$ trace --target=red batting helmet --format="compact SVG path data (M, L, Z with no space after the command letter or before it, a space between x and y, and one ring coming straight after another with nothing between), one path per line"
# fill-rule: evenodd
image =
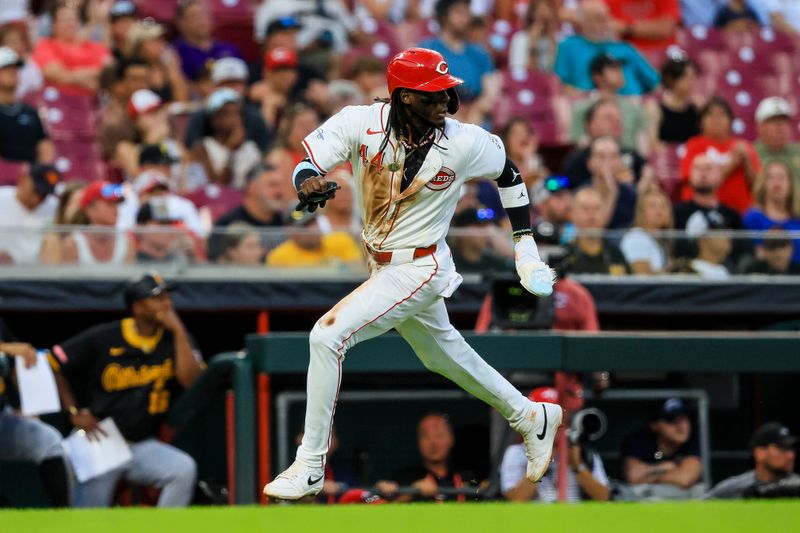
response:
M390 95L399 88L428 92L435 92L447 90L454 104L450 104L453 109L448 109L449 113L454 113L458 106L458 99L453 88L464 81L450 74L447 62L441 54L433 50L421 48L410 48L396 55L390 60L387 70L387 80Z

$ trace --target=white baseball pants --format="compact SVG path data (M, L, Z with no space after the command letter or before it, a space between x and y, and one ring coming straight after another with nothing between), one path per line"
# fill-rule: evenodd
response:
M471 348L457 330L450 324L443 298L451 295L461 282L461 276L456 273L449 248L442 241L434 254L403 264L381 266L374 270L370 278L336 305L316 323L310 334L310 361L307 380L307 400L304 435L296 457L308 465L324 464L342 375L342 364L346 351L357 343L375 337L395 328L410 345L427 368L448 378L470 393L493 407L512 423L524 416L530 402Z

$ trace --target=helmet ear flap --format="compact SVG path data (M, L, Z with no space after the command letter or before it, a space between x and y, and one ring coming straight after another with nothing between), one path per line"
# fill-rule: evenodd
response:
M449 114L454 115L458 110L460 106L459 98L455 87L448 88L446 91L450 99L448 105L447 110Z

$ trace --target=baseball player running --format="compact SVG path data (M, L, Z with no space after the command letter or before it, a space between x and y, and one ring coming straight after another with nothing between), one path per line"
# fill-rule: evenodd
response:
M528 194L516 166L507 158L500 139L475 125L463 124L446 116L457 111L459 103L455 87L463 81L451 75L442 55L429 49L411 48L392 58L386 71L391 100L371 105L345 107L302 141L309 157L296 166L293 177L300 201L298 209L316 210L335 194L336 184L325 179L325 174L346 160L352 164L364 225L362 238L369 255L371 277L319 319L310 333L310 361L307 380L307 402L304 435L294 463L263 489L266 496L293 501L321 491L332 425L342 374L342 364L348 348L395 328L427 368L446 377L500 412L523 437L528 461L527 476L532 482L540 481L550 462L554 438L563 418L558 404L531 402L477 354L450 323L443 298L451 296L463 279L456 271L445 238L463 183L474 178L496 179L502 202L512 224L517 271L525 288L539 297L551 294L555 274L541 259L531 232Z

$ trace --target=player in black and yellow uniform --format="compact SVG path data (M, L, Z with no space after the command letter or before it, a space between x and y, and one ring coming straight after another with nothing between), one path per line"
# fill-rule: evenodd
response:
M111 416L124 438L129 441L133 457L132 462L119 469L75 486L75 505L82 507L109 506L115 486L120 477L135 484L156 486L161 489L158 506L184 506L190 503L194 490L196 466L192 458L183 452L155 438L176 393L183 387L190 387L203 372L204 364L181 320L175 312L169 293L170 287L157 273L151 273L129 284L125 292L125 302L131 316L122 320L96 326L54 347L51 362L55 370L62 402L70 412L70 419L74 427L102 439L102 431L98 425L100 420ZM69 383L85 383L86 398L78 404Z
M8 387L12 384L10 379L5 379L0 371L0 460L35 462L38 466L41 484L50 505L54 507L70 506L70 496L68 476L61 446L62 436L55 428L35 418L24 417L17 414L6 404ZM20 356L27 367L37 364L37 351L30 343L18 342L0 318L0 354L4 354L8 357L9 369L13 368L15 356Z

